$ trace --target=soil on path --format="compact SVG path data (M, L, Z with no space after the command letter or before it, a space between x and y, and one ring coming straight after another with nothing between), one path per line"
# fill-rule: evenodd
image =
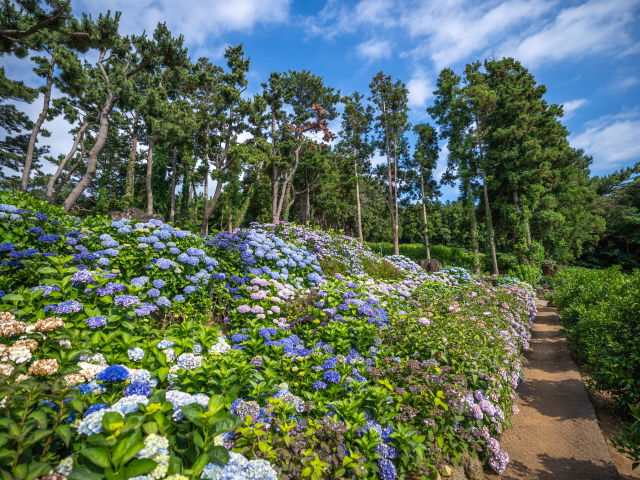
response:
M525 362L525 380L517 390L519 397L516 401L520 406L520 414L512 418L513 428L505 431L500 439L501 446L510 455L510 463L502 477L490 474L488 478L499 478L506 480L613 480L618 478L606 441L599 426L597 418L587 390L582 381L579 371L568 350L556 310L548 307L540 307L532 333L531 347Z

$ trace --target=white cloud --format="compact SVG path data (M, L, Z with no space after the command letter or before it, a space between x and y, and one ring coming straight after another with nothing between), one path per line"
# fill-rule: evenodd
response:
M576 99L578 100L573 100L565 102L564 101L563 108L564 115L563 120L565 121L574 116L577 109L591 102L587 99Z
M640 79L634 76L633 76L623 80L615 85L615 88L622 90L629 88L634 85L640 83Z
M392 48L389 41L374 38L358 45L356 49L358 55L370 61L379 60L383 58L389 58L392 52Z
M588 55L611 52L621 55L625 54L625 50L632 51L638 45L632 38L628 29L637 20L634 11L640 2L636 0L591 0L580 5L562 10L553 21L537 32L522 39L514 38L507 41L504 46L505 53L518 59L525 65L532 66L552 61L569 60L578 60Z
M624 111L619 114L602 116L597 119L585 123L586 128L584 132L569 139L572 147L584 149L587 154L594 157L593 171L611 170L619 167L626 161L640 158L640 106L630 111Z
M408 98L408 103L410 107L423 107L429 98L433 95L432 93L435 89L435 87L430 80L427 74L423 71L417 70L406 84L409 91Z
M640 42L634 39L633 25L637 23L639 0L588 0L565 7L556 0L493 0L482 2L470 0L447 0L439 2L420 0L362 0L353 7L338 0L330 0L318 15L305 19L308 34L331 38L340 34L364 31L379 37L398 32L409 35L412 39L404 55L418 61L423 58L431 58L437 71L461 61L471 61L475 56L482 58L495 52L500 56L512 56L528 67L564 60L576 61L588 55L611 53L618 55L629 55L640 51Z
M362 26L382 26L389 27L395 25L395 20L390 11L395 7L393 0L362 0L351 8L340 0L329 0L324 8L315 16L307 18L304 22L308 35L319 36L330 39L340 34L352 32Z
M434 62L437 70L461 60L470 60L469 56L485 50L504 38L504 34L512 30L520 31L522 24L536 19L550 10L554 4L550 1L538 0L512 0L501 2L491 2L481 3L468 0L453 0L444 2L427 2L420 4L406 5L402 17L402 24L407 27L410 35L417 38L425 37L426 40L413 50L412 54L419 57L430 57Z
M107 10L123 12L120 23L120 33L125 34L140 34L144 28L148 36L152 35L157 23L166 21L169 29L174 35L183 34L187 43L196 45L204 43L211 35L216 37L226 32L251 30L257 24L272 24L284 22L288 19L291 0L192 0L188 2L181 2L173 0L81 0L73 5L76 16L82 12L91 13L95 16L99 13Z

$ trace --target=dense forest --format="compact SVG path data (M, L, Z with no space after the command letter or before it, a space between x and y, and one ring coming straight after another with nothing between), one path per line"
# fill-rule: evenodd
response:
M433 121L414 125L409 122L408 89L402 79L380 72L358 92L341 92L326 84L320 72L300 71L274 72L263 82L260 94L246 95L250 59L242 44L226 48L223 65L215 65L207 58L191 59L181 36L173 34L160 22L152 35L122 36L119 32L120 13L74 18L68 1L3 1L0 19L0 55L31 59L43 85L31 88L0 67L0 127L7 133L0 143L0 190L21 190L82 217L136 207L202 235L259 223L294 222L346 234L367 242L392 242L396 254L401 243L422 243L429 258L429 243L463 248L475 257L474 270L480 270L479 254L490 257L493 272L498 272L497 255L510 254L521 263L544 261L599 266L621 264L626 270L640 265L640 195L639 164L602 177L590 176L590 153L572 148L562 121L563 107L545 101L546 87L538 84L527 67L511 57L467 64L465 71L441 70L433 104L427 110ZM60 116L70 123L67 152L55 158L48 154L46 122ZM459 186L459 199L444 203L439 201L441 184ZM20 104L41 102L41 112L35 122L20 111ZM442 145L447 145L446 170L441 179L434 176ZM53 88L64 96L52 99Z

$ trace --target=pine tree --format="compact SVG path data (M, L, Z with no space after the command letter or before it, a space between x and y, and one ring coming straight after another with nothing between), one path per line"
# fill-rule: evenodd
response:
M342 101L345 105L342 117L342 131L338 133L341 139L337 146L337 152L341 153L351 160L353 167L357 213L357 224L359 240L364 243L362 227L362 213L360 191L360 175L369 171L370 167L370 159L375 147L369 138L373 125L373 110L371 106L365 107L361 102L364 96L355 91L352 95L343 97Z
M426 253L426 258L431 260L429 243L426 199L433 201L439 196L440 192L437 182L433 175L436 167L440 149L438 145L437 133L434 128L427 124L421 124L415 126L413 130L418 137L413 160L406 170L414 174L407 183L409 187L409 192L413 192L417 190L417 181L418 175L414 175L419 172L419 188L422 204L422 208L424 227L424 237Z
M399 255L399 230L398 197L399 175L398 165L400 157L406 153L406 140L404 136L410 127L408 120L408 91L405 85L399 79L394 85L390 76L385 76L383 72L379 72L374 78L370 85L372 96L368 99L374 102L376 110L376 130L378 134L377 146L382 155L386 155L387 163L388 198L392 228L392 234L395 255Z
M224 72L219 72L211 67L206 66L208 79L204 84L206 89L212 89L212 93L218 97L211 100L213 111L210 124L207 120L206 125L211 128L207 142L211 144L211 164L213 168L211 178L216 181L216 190L210 201L205 198L205 208L200 230L201 235L207 234L209 219L218 201L222 190L223 184L233 178L233 175L238 174L233 168L235 157L229 156L230 148L237 140L237 136L243 129L240 112L241 108L241 93L248 84L246 76L250 66L250 59L244 57L243 44L233 47L227 47L224 57L227 61L228 70Z

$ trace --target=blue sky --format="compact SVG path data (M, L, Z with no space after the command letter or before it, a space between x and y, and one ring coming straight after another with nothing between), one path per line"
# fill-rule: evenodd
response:
M487 1L450 0L424 1L363 0L359 2L322 2L271 0L181 0L80 0L71 2L76 14L122 10L121 34L151 33L158 21L166 21L171 33L184 35L192 60L204 56L221 63L225 45L243 43L251 62L248 93L256 93L271 71L308 69L345 94L357 91L367 94L370 80L379 70L406 82L410 92L411 122L431 121L425 110L433 101L432 93L439 71L446 66L461 74L466 63L484 59L489 55L512 56L522 62L548 90L546 98L549 103L565 104L566 117L562 120L571 133L570 143L595 157L591 173L602 175L640 161L640 0L547 1L543 0ZM70 144L69 127L60 119L47 126L54 134L48 141L54 154L64 152ZM38 85L29 63L5 57L0 62L7 67L7 76L22 78L30 85ZM23 109L35 118L40 107L37 102ZM443 200L456 198L457 193L454 188L445 188ZM439 174L444 168L445 149L437 169Z

